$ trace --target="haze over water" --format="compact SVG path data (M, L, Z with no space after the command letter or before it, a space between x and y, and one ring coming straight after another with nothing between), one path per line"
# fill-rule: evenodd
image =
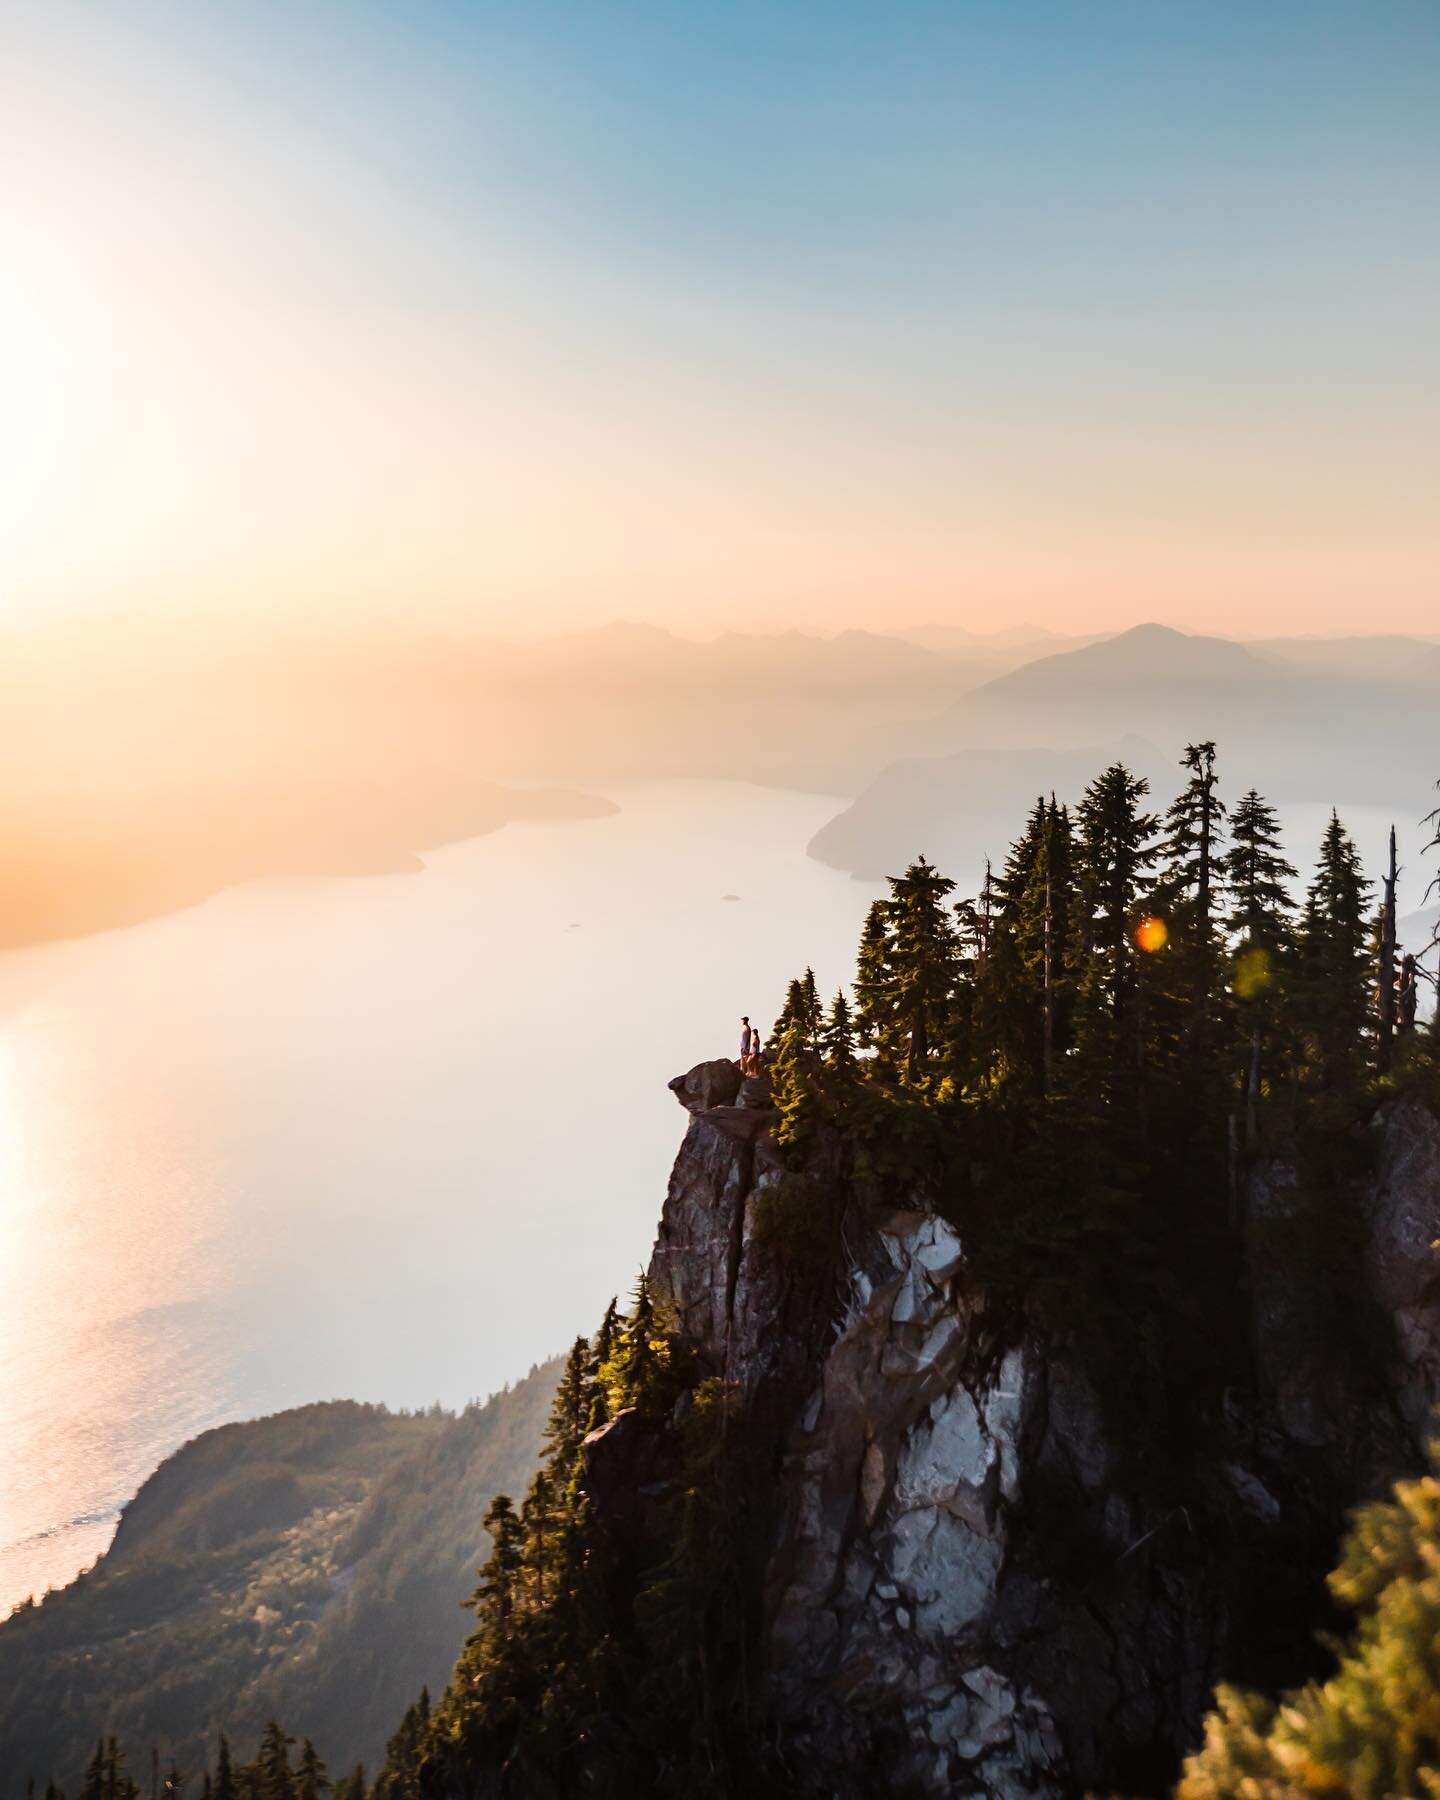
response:
M423 875L246 886L149 925L0 958L0 1606L70 1578L108 1543L116 1511L168 1452L202 1428L317 1399L347 1396L405 1406L463 1403L513 1379L593 1323L646 1259L684 1117L664 1083L702 1057L733 1053L740 1012L773 1017L787 979L810 959L827 990L848 976L869 888L805 858L803 846L835 800L728 784L672 784L610 791L622 812L594 822L516 826L427 856Z

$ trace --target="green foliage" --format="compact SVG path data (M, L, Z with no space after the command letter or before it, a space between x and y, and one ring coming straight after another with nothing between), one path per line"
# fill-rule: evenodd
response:
M1359 1509L1330 1582L1334 1598L1357 1615L1351 1635L1334 1645L1337 1667L1329 1680L1312 1682L1278 1702L1228 1687L1217 1690L1216 1709L1207 1720L1203 1748L1186 1762L1176 1800L1295 1800L1304 1795L1350 1800L1389 1800L1395 1796L1431 1796L1440 1800L1440 1481L1440 1464L1426 1478L1397 1484L1393 1500Z
M809 1262L830 1254L832 1247L829 1228L834 1210L823 1185L803 1173L784 1171L761 1180L752 1197L752 1236L758 1247L788 1262Z
M201 1768L212 1761L212 1800L244 1800L213 1766L219 1725L235 1744L253 1747L271 1715L310 1738L333 1767L362 1756L374 1765L403 1707L425 1682L443 1684L464 1642L465 1617L458 1606L484 1544L482 1513L497 1489L522 1494L535 1465L559 1366L550 1363L512 1389L457 1415L404 1415L346 1402L308 1407L207 1433L163 1464L126 1511L113 1546L93 1571L0 1626L0 1796L17 1800L27 1773L54 1774L74 1797L101 1718L148 1763L150 1745L191 1773L184 1800L201 1800ZM287 1480L249 1479L249 1471L286 1470Z

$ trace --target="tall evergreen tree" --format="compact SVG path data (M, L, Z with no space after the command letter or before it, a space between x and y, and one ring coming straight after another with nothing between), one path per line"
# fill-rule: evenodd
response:
M1078 810L1079 836L1075 847L1077 919L1071 950L1076 999L1075 1040L1070 1089L1092 1124L1122 1112L1144 1128L1147 1072L1147 1033L1144 956L1135 936L1150 894L1151 874L1158 856L1155 816L1141 809L1149 784L1115 763L1088 787Z
M595 1337L590 1344L590 1352L587 1364L587 1378L591 1397L586 1429L593 1431L610 1419L608 1391L599 1373L612 1359L620 1330L620 1318L617 1299L613 1297L608 1304Z
M257 1800L294 1800L295 1789L289 1754L295 1742L277 1721L271 1721L264 1731L254 1766L256 1781Z
M870 1072L877 1080L892 1081L898 1078L899 1064L895 1012L895 994L892 968L894 941L891 903L877 898L867 911L859 947L855 982L857 1043L862 1051L867 1052Z
M1368 952L1368 897L1373 884L1364 876L1358 850L1333 811L1322 842L1316 873L1308 889L1300 927L1295 1014L1306 1042L1312 1087L1335 1098L1354 1093L1364 1080L1370 1007L1370 960Z
M218 1737L216 1769L212 1800L238 1800L231 1750L225 1734L222 1730Z
M1181 965L1181 982L1191 1014L1191 1028L1206 1017L1217 989L1218 931L1217 887L1223 876L1222 845L1226 808L1217 791L1215 743L1188 744L1180 762L1191 773L1184 789L1167 811L1163 852L1166 863L1159 890L1168 902L1171 957Z
M823 1035L822 1047L825 1066L832 1078L843 1085L854 1081L858 1074L858 1063L855 1055L854 1030L850 1008L843 989L836 992Z
M324 1763L311 1740L306 1736L302 1741L300 1755L295 1774L294 1790L295 1800L320 1800L321 1795L333 1789Z
M612 1414L630 1406L650 1416L663 1410L673 1397L669 1377L669 1353L663 1321L648 1274L643 1271L638 1275L631 1309L623 1321L613 1355L602 1374L610 1388Z
M491 1540L491 1553L480 1571L480 1584L472 1600L480 1620L478 1635L493 1652L504 1648L520 1605L523 1573L524 1533L510 1496L501 1494L495 1497L483 1521Z
M1297 870L1284 858L1277 813L1253 787L1241 797L1230 820L1230 847L1224 858L1223 871L1230 904L1225 921L1238 948L1259 947L1278 957L1290 941L1295 909L1288 884L1296 878Z
M1223 867L1230 902L1226 922L1233 944L1232 984L1241 1039L1246 1138L1252 1148L1257 1140L1259 1104L1266 1077L1266 1052L1280 1028L1287 961L1293 943L1295 907L1288 884L1296 878L1297 870L1284 858L1277 812L1251 787L1237 804L1230 822L1231 843Z
M921 857L900 877L891 877L891 971L895 1022L904 1039L903 1077L911 1086L924 1085L935 1071L934 1054L944 1049L953 1024L958 974L959 948L953 917L946 903L956 885Z

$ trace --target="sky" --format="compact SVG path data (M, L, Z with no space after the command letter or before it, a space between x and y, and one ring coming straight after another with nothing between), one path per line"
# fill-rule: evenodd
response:
M442 3L9 0L0 17L0 619L133 610L351 621L385 616L519 634L635 617L698 634L731 626L1039 625L1098 631L1152 618L1217 631L1435 630L1439 618L1440 8L1425 0L1065 0L889 0Z

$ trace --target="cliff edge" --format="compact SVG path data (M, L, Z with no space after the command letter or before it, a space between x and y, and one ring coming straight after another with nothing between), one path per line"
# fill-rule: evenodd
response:
M1314 1629L1326 1623L1323 1581L1347 1509L1417 1469L1440 1384L1440 1124L1418 1099L1394 1100L1376 1114L1363 1170L1345 1185L1353 1225L1352 1318L1329 1318L1310 1263L1286 1250L1320 1228L1295 1171L1271 1162L1252 1169L1241 1192L1248 1378L1235 1384L1181 1466L1158 1475L1130 1441L1077 1344L1042 1304L996 1307L962 1233L930 1192L861 1174L841 1141L822 1132L797 1164L776 1149L770 1114L728 1063L708 1063L670 1084L691 1115L665 1199L649 1278L703 1369L733 1385L759 1450L764 1491L755 1556L766 1698L797 1793L867 1794L882 1769L888 1791L1060 1796L1095 1789L1154 1792L1171 1782L1220 1679L1284 1685L1315 1669ZM621 1466L595 1469L599 1504L628 1486Z

